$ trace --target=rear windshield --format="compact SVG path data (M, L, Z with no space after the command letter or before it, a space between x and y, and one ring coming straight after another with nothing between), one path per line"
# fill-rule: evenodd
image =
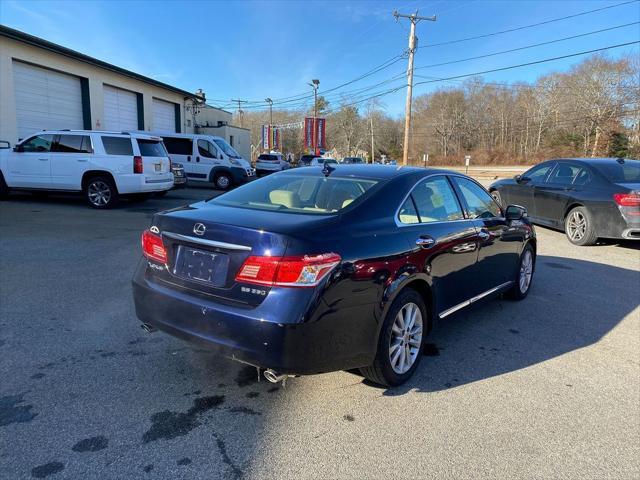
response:
M319 215L335 213L346 207L373 187L379 181L370 179L328 177L320 176L315 177L290 174L292 175L273 175L251 183L213 199L211 203L255 209Z
M154 157L166 157L167 155L166 149L161 141L149 140L137 139L138 144L141 156Z
M133 150L131 141L130 137L122 137L102 136L101 138L106 154L113 155L124 155L133 156Z
M278 158L276 155L262 154L260 156L259 154L258 160L271 160L275 161L279 159Z
M624 162L598 163L594 164L594 167L613 183L640 183L640 160L625 160Z

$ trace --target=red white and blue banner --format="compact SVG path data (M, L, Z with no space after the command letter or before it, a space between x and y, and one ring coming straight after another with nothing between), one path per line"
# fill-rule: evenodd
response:
M316 154L320 150L326 149L326 138L325 134L326 130L326 119L322 118L317 118L307 117L304 121L304 147L309 150L316 149Z
M279 149L281 145L281 133L279 128L273 126L267 125L262 125L262 147L266 150Z

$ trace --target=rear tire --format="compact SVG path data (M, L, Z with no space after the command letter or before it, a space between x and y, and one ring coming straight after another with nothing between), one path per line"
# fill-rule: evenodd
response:
M1 172L0 174L0 200L5 199L8 197L10 191L6 183L2 174Z
M361 374L370 381L382 386L396 386L402 384L410 378L418 366L422 356L428 321L426 306L422 297L417 291L407 288L399 294L393 302L385 318L380 334L377 351L372 365L360 369Z
M98 176L99 177L93 177L87 180L84 190L86 200L91 207L98 209L109 209L114 207L119 201L119 195L116 186L110 178Z
M588 210L584 207L574 207L567 215L565 219L565 233L569 241L575 245L582 246L588 246L593 245L597 242L598 236L594 229L592 219Z
M506 296L514 300L522 300L528 295L531 285L535 268L535 253L533 247L528 243L521 254L515 279L512 287L509 291L508 290Z
M220 190L226 191L226 190L230 189L233 183L231 178L228 174L224 173L220 173L216 175L214 181L215 187Z

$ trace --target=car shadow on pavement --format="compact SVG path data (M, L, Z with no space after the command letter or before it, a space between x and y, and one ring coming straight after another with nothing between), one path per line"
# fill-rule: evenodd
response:
M414 376L403 386L384 389L384 395L401 395L409 391L436 392L514 372L596 344L640 305L640 271L615 267L603 264L562 257L539 256L532 288L527 298L519 302L503 299L490 300L481 305L470 307L440 322L428 338L424 356Z

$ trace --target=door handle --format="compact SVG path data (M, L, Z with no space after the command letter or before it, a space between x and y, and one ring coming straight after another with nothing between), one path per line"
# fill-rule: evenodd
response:
M568 191L574 191L577 189L574 187L565 187L565 189L563 190Z
M437 242L432 237L428 236L422 236L417 239L415 243L422 248L427 249L431 248L436 245Z
M81 162L86 162L89 160L85 159L79 159L76 161Z
M37 160L42 161L48 161L48 158L40 158Z
M485 240L489 239L491 235L488 231L483 229L478 233L478 236L481 238L479 239Z

